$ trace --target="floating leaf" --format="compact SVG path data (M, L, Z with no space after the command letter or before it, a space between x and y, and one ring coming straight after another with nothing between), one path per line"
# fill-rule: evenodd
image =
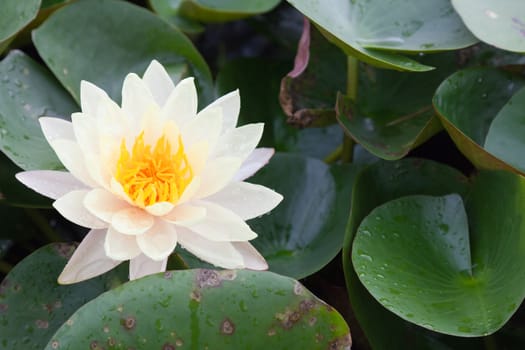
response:
M281 0L250 1L242 0L150 0L154 9L162 9L164 14L175 15L195 21L206 22L221 22L235 20L263 13L269 11L278 4Z
M65 119L79 108L50 73L37 63L20 51L12 51L0 64L0 73L2 77L0 83L0 148L13 162L24 170L41 169L63 169L62 165L44 137L38 121L41 116L53 116Z
M96 297L111 287L121 283L123 269L115 270L95 279L73 285L63 286L57 284L56 279L74 250L75 245L56 243L41 248L27 257L12 270L0 285L0 348L8 350L27 349L43 349L54 333L77 309L88 301Z
M359 75L359 89L356 103L346 96L340 95L338 99L337 110L337 117L347 133L370 152L381 158L391 160L402 158L411 150L435 134L441 127L432 108L432 97L436 89L442 81L454 71L456 63L456 58L454 54L445 53L426 57L422 60L439 68L430 72L417 74L378 69L362 65Z
M250 349L262 346L289 349L299 348L316 349L350 349L351 341L348 326L337 312L315 297L297 281L268 272L240 271L186 270L154 275L127 283L101 296L82 307L62 326L52 338L46 349L98 349L102 348L119 349L142 346L152 349L174 349L178 347L201 349Z
M504 169L516 172L521 172L509 164L493 155L483 148L490 126L498 113L509 100L524 84L524 79L509 73L490 68L472 68L457 72L445 80L438 88L433 99L433 103L443 125L461 152L478 168L493 169Z
M386 308L403 318L431 330L458 336L482 336L490 334L501 328L517 309L525 297L525 247L522 243L525 235L525 224L522 219L522 214L525 209L525 179L509 172L480 172L474 180L470 190L463 198L457 193L439 197L413 196L396 199L375 209L364 219L359 227L353 244L352 261L361 281L372 295ZM498 202L497 206L486 204Z
M75 99L79 103L80 80L87 80L101 87L116 101L120 101L122 81L127 73L134 72L141 75L153 58L157 59L163 64L177 81L182 75L196 76L196 84L201 95L199 102L205 105L211 100L213 94L210 71L205 62L188 38L179 31L150 12L126 2L108 0L77 1L55 12L43 25L33 32L33 39L38 52L53 72Z
M508 51L521 52L525 52L525 3L521 1L509 0L452 0L452 4L461 17L464 23L473 34L481 40L487 43Z
M401 1L387 0L358 0L354 1L342 0L287 0L295 7L319 26L327 37L349 55L354 56L363 61L380 67L412 71L425 71L433 68L392 52L417 52L451 50L462 48L473 44L477 41L466 28L448 0L430 0L422 2L417 0L405 0Z
M17 33L21 30L36 17L42 0L26 0L22 1L18 0L2 0L0 3L0 12L1 16L0 23L0 53L4 50Z

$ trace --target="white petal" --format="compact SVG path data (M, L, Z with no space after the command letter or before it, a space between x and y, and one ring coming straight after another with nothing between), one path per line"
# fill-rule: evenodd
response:
M197 175L198 176L194 176L190 183L187 186L178 201L177 204L182 204L188 201L193 199L198 191L201 185L201 177Z
M139 247L136 241L136 236L126 235L119 232L110 227L107 232L106 238L104 242L104 249L107 256L116 260L129 260L134 258L138 256L141 252Z
M240 101L239 90L235 90L223 96L216 100L201 111L201 113L209 109L219 107L222 109L223 117L223 126L222 128L223 132L233 128L237 125L238 118L240 110Z
M173 203L167 202L159 202L152 205L145 207L145 210L150 214L156 216L161 216L165 215L171 211L174 207Z
M194 118L187 122L181 131L185 147L188 147L198 142L206 141L212 150L215 146L222 129L222 110L215 108L201 112Z
M175 86L173 82L163 66L157 61L153 60L148 67L145 72L143 78L144 83L147 85L153 96L155 100L159 106L163 106L166 102L169 95L173 90Z
M276 192L264 186L243 182L231 182L222 190L206 198L206 200L212 202L230 210L238 215L244 220L255 218L270 211L278 205L282 201L283 196Z
M31 189L49 198L56 199L72 191L87 189L86 185L85 185L68 172L47 170L37 170L33 171L27 171L18 173L15 175L18 180Z
M89 82L82 80L80 85L81 103L81 108L82 112L91 116L96 117L98 113L101 103L107 103L110 98L105 91L101 89L95 85Z
M83 152L99 153L99 148L97 124L94 118L82 113L73 113L71 117L75 136L78 143Z
M206 217L195 224L187 224L183 222L177 222L177 226L183 226L188 228L209 240L216 241L247 241L257 237L257 234L251 230L249 226L238 216L229 210L215 204L203 201L199 201L196 205L200 206L206 209Z
M200 175L202 172L208 159L209 151L209 147L207 141L198 142L189 147L185 151L186 155L189 162L194 175Z
M249 269L256 270L268 270L268 265L266 261L262 255L253 247L251 243L247 242L232 242L232 244L237 251L243 256L244 267Z
M275 152L273 148L256 148L248 157L242 164L238 172L234 176L232 180L235 181L242 181L256 173L259 169L266 165Z
M208 162L202 174L201 186L195 196L197 198L203 198L217 192L226 186L232 179L239 169L241 164L241 159L234 157L223 157L221 158L213 159Z
M154 220L152 216L141 208L133 207L128 207L117 212L112 216L111 220L111 224L114 229L123 234L130 235L139 235L144 233L154 225Z
M53 203L53 207L63 216L70 221L76 224L84 227L96 229L107 228L108 224L98 218L89 212L83 203L85 198L89 191L87 190L76 190L70 192L59 198Z
M143 81L135 73L131 73L126 76L123 84L122 93L122 109L126 115L134 121L139 122L146 113L147 113L157 105L149 89Z
M104 242L106 234L105 230L91 230L84 238L71 257L62 272L58 278L58 283L63 284L70 284L83 281L100 275L110 270L122 262L119 260L114 260L105 255Z
M188 225L194 224L206 217L206 208L201 207L186 204L177 206L168 214L161 218L171 223L179 224Z
M174 226L162 220L156 220L155 225L152 227L144 234L137 236L137 243L144 254L150 258L157 261L161 261L167 258L173 251L177 243L177 233Z
M240 158L242 160L246 159L253 151L259 142L262 136L264 127L264 123L256 123L242 126L228 131L221 136L211 156L213 157L232 156Z
M105 222L111 222L113 215L123 209L131 207L130 205L113 194L104 189L93 189L85 196L83 204L89 212Z
M168 259L167 258L160 261L156 261L151 259L143 254L141 254L136 257L130 260L129 273L129 279L134 280L143 277L147 275L153 274L165 271L166 269Z
M98 187L97 182L92 179L86 166L83 153L79 146L76 142L64 139L58 139L49 143L66 169L75 177L90 187Z
M193 232L187 229L182 228L178 230L178 239L181 246L202 260L223 268L232 269L239 269L245 267L243 258L239 251L229 242L217 242L208 240Z
M89 177L91 179L99 186L96 187L102 187L110 190L110 184L111 174L108 165L104 163L108 159L104 159L100 154L89 153L84 153L85 165L88 171ZM117 164L114 161L113 165Z
M162 109L161 114L162 119L173 120L180 128L189 121L196 116L198 100L197 99L197 92L194 83L193 78L186 78L178 83L171 93Z
M75 138L73 130L73 126L71 122L59 118L47 117L40 117L39 122L43 133L49 144L51 141L59 139L74 140Z

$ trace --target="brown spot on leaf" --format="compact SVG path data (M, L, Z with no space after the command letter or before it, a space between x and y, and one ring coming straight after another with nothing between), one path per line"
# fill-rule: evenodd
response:
M22 289L21 285L19 284L15 284L12 289L13 291L13 292L17 293L21 291Z
M175 345L174 345L170 343L165 343L164 345L163 343L162 350L175 350Z
M294 285L294 286L293 290L295 295L301 295L303 293L304 289L304 288L300 282L296 281Z
M0 295L5 295L5 293L9 284L8 278L5 278L0 284Z
M107 341L108 346L113 347L114 345L115 347L116 341L113 337L109 337Z
M59 256L69 259L73 253L76 248L77 244L63 243L54 243L53 248Z
M131 316L127 316L127 317L121 319L120 324L127 330L131 330L135 328L136 324L136 320L135 318Z
M93 350L104 350L105 348L100 345L99 345L98 341L92 341L90 344L90 349Z
M9 307L8 304L1 303L0 306L0 313L8 312L7 311Z
M35 321L35 323L36 327L40 329L47 329L49 326L49 322L46 320L39 320L41 319Z
M317 318L315 317L311 317L308 322L308 323L310 326L314 326L316 324L317 320Z
M177 347L181 347L184 343L182 339L178 338L180 339L177 339L175 343Z
M198 288L215 287L216 287L220 286L222 281L221 280L217 272L218 271L206 269L199 269L197 275L197 279L196 283Z
M270 336L274 336L276 334L276 330L274 328L270 328L267 333L269 337Z
M228 318L227 318L223 320L220 327L220 332L225 335L232 335L235 331L235 324Z
M166 271L164 274L164 278L167 279L171 279L173 275L174 274L170 271Z
M328 345L328 350L348 350L350 349L352 344L352 340L350 334L350 333L347 334L341 337L335 339L331 341Z
M191 299L196 301L199 302L201 301L201 294L199 290L194 290L190 293L190 297Z
M51 343L51 348L54 349L58 349L59 347L59 342L57 340L53 340Z

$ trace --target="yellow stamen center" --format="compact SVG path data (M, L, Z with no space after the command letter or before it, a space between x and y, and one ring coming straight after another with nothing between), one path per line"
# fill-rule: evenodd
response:
M144 143L144 131L135 140L130 156L124 140L121 142L120 155L117 165L115 177L131 200L139 207L145 207L160 202L169 202L174 203L178 200L193 177L193 172L185 153L181 138L179 134L177 151L173 153L172 146L165 135L159 138L154 148Z

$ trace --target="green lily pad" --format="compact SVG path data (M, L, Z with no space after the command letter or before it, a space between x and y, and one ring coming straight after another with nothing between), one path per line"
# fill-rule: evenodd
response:
M63 169L62 165L44 137L37 119L43 116L53 116L65 119L78 108L74 101L47 70L20 51L11 51L7 57L0 63L0 73L2 77L0 83L0 149L17 165L24 170L41 169Z
M356 102L345 96L339 95L337 103L337 118L347 133L370 152L383 159L392 160L402 158L411 150L428 139L442 128L432 107L432 96L441 82L455 70L456 55L448 53L424 57L423 61L439 68L429 72L417 74L378 69L362 64L359 74L359 88Z
M518 169L492 154L483 147L490 127L498 113L515 93L524 85L524 79L517 75L491 68L472 68L457 72L445 80L436 91L433 100L434 106L444 127L451 137L458 148L476 167L486 169L503 169L523 173L523 171Z
M21 30L36 17L41 4L41 0L26 0L22 1L18 0L3 0L0 4L0 12L1 16L0 23L0 53L4 50L17 33Z
M33 41L40 55L56 76L77 101L81 101L79 94L81 80L87 80L99 86L107 92L110 97L116 101L120 101L122 83L125 76L130 72L142 74L153 58L159 60L175 78L180 78L181 74L195 76L200 95L199 104L204 107L213 97L211 74L205 62L188 38L178 30L147 10L123 1L101 0L75 2L56 11L43 25L33 32Z
M300 127L317 126L336 122L335 104L338 91L344 91L346 84L347 57L338 49L327 41L315 27L311 27L310 22L305 18L303 29L303 33L298 46L294 67L281 81L279 97L283 111L285 112L289 123Z
M440 349L447 348L444 344L451 344L449 348L463 348L464 343L458 344L458 338L441 335L439 339L435 339L435 333L413 325L390 312L372 297L360 281L351 260L351 254L352 244L358 227L363 219L375 208L384 203L403 196L422 194L436 196L440 196L452 193L466 194L468 179L458 171L447 166L427 160L406 158L395 162L378 162L363 170L356 178L352 195L352 206L343 246L343 261L346 283L352 308L372 347L379 349L402 349L408 342L416 349Z
M431 330L453 335L470 337L488 335L501 328L517 309L525 297L525 247L522 243L525 235L525 226L521 214L525 208L525 179L515 174L501 171L495 172L483 171L475 178L467 195L451 194L439 197L421 196L403 197L384 204L371 212L360 224L353 244L352 261L361 281L372 295L384 306L401 317ZM497 207L487 203L498 203Z
M205 30L205 26L197 21L189 19L184 17L179 14L179 8L180 0L149 0L149 3L153 11L157 13L159 17L174 25L182 31L186 33L193 34L201 33Z
M524 138L525 132L525 90L523 87L510 99L495 117L488 131L484 146L486 150L498 158L503 160L521 171L521 173L525 173L525 159L523 156L525 152L525 142Z
M510 0L452 0L452 4L461 17L465 24L472 33L481 40L485 42L505 50L517 52L525 52L525 3L520 1Z
M117 269L102 276L88 281L67 286L58 285L56 279L74 250L75 245L56 243L43 247L36 251L14 267L0 285L0 348L5 350L26 349L43 349L57 329L81 306L110 288L119 284L126 276L125 269Z
M103 295L81 307L53 336L46 349L124 349L140 347L151 349L174 349L178 348L205 349L253 349L263 347L287 349L301 348L314 349L350 349L351 343L349 330L343 318L334 310L313 295L297 281L268 272L240 271L186 270L153 275L127 283Z
M243 0L150 0L154 9L162 9L164 14L177 15L181 17L200 22L221 22L235 20L263 13L269 11L279 4L280 0L247 1Z
M466 28L448 0L431 0L422 2L417 0L390 1L378 0L358 0L354 1L340 0L319 1L315 0L287 0L295 7L319 26L327 37L349 55L354 56L363 61L381 67L400 70L417 71L425 71L433 68L392 52L430 52L459 49L474 44L477 40Z

